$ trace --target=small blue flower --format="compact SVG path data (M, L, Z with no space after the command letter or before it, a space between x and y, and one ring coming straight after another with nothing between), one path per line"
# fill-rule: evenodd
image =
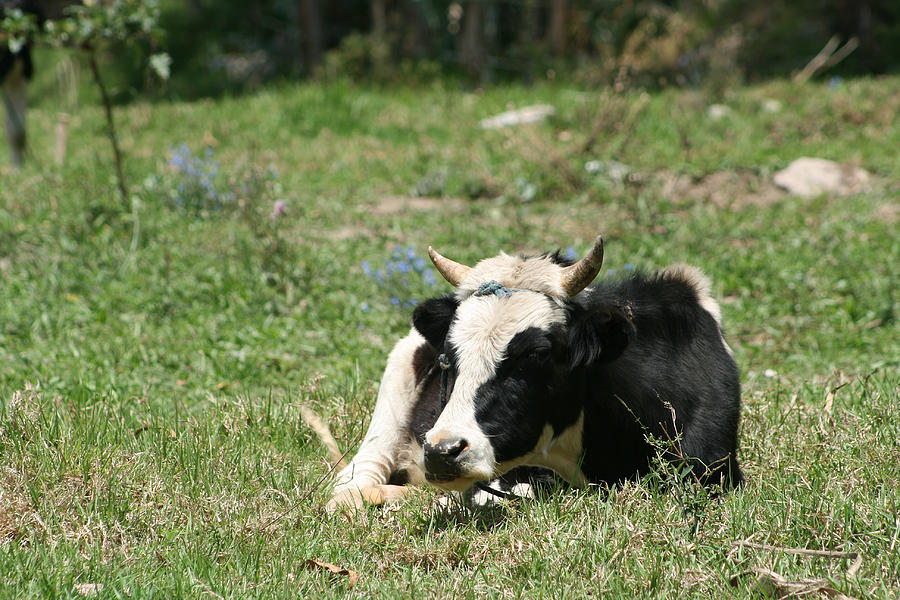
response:
M399 298L394 296L395 297L391 297L390 300L391 304L395 306L399 306L400 304L401 303Z
M361 310L365 312L369 312L371 310L371 306L367 302L363 302L361 306Z
M625 271L631 271L635 269L635 268L634 264L630 263L626 263L623 268L624 268Z
M365 275L369 277L372 277L373 273L370 263L367 261L362 261L361 266Z
M575 260L578 256L577 252L573 246L568 246L565 250L563 254L563 258L570 260Z

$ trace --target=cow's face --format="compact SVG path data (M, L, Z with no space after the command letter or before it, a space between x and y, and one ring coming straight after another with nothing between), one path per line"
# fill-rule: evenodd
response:
M414 312L414 325L437 351L446 354L450 364L446 377L446 406L425 437L421 465L429 481L445 489L466 490L475 482L495 478L528 459L549 434L556 435L560 416L559 395L573 369L589 357L579 348L593 340L583 338L582 324L592 326L575 305L554 292L554 285L566 265L552 257L522 258L504 255L478 263L458 285L456 294L423 302ZM480 283L497 280L508 290L497 294L475 295ZM564 421L574 421L578 414L569 414Z

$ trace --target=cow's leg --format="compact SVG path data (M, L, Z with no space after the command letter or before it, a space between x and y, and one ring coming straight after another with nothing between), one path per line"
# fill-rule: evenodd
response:
M22 166L26 147L26 135L25 122L27 81L24 71L24 62L17 57L13 63L13 67L3 80L2 87L2 98L6 114L6 132L10 145L13 165L18 168Z
M428 344L419 333L413 330L397 343L388 358L370 425L358 452L349 464L337 474L332 498L326 506L330 511L343 507L360 507L364 501L374 504L390 503L400 498L407 490L406 486L389 485L392 475L404 471L409 482L418 483L425 480L409 458L415 444L410 425L418 396L417 391L433 361L428 361Z

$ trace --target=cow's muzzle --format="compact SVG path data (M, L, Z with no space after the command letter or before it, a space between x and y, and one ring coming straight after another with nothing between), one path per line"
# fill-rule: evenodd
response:
M461 476L460 463L462 459L469 450L469 442L460 436L451 438L441 438L433 444L428 442L424 443L424 463L426 479L433 481L450 481Z

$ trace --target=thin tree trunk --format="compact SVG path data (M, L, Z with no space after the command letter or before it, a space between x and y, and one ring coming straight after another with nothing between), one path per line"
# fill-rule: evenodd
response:
M318 0L300 0L299 11L300 28L303 36L304 64L309 73L322 61L322 30L321 13Z
M95 50L91 48L88 52L89 63L94 79L97 84L100 91L106 117L108 134L112 147L119 191L122 203L124 209L129 210L129 205L127 188L123 171L123 163L122 154L119 147L111 102L97 63Z
M387 28L386 4L385 0L371 0L372 33L377 37L381 38L385 36Z
M421 58L426 56L428 52L429 40L430 34L426 20L423 14L422 3L415 0L406 0L405 4L407 17L407 22L412 24L407 26L412 28L412 38L409 45L411 51L411 55L416 58Z
M564 56L566 49L566 42L567 0L552 0L550 24L549 26L550 48L554 56L559 57Z
M459 61L469 72L483 78L485 62L484 30L485 0L470 0L465 3L459 53Z

